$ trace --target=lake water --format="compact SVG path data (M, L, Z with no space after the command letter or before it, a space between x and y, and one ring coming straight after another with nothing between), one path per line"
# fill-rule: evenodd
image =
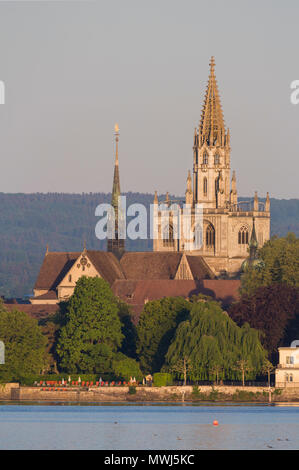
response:
M155 405L151 404L137 405L80 405L60 404L52 405L0 404L0 449L98 449L113 450L164 449L171 450L220 449L299 449L299 406L234 405ZM220 423L217 427L213 426L214 419Z

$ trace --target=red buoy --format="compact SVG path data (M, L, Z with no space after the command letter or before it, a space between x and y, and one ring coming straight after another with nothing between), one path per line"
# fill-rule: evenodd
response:
M214 426L218 426L219 424L217 420L214 420L213 423Z

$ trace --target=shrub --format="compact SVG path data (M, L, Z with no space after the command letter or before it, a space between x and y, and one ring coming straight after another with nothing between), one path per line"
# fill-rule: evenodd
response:
M158 387L165 386L169 386L173 384L173 379L171 374L169 373L155 373L153 376L153 382L154 386Z
M142 381L142 374L139 365L137 361L133 359L128 357L121 353L117 353L112 363L112 368L115 375L118 379L129 381L131 377L135 377L137 381Z
M134 386L129 386L129 392L128 390L129 395L133 395L137 393L136 387Z

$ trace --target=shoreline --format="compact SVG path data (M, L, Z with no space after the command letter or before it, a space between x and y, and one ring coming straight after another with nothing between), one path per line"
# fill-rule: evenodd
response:
M53 403L81 403L102 404L107 403L116 404L120 403L124 404L137 403L151 404L160 403L186 404L186 405L211 403L222 404L231 403L236 404L249 403L258 404L299 403L299 389L294 388L290 389L278 389L266 387L260 387L212 386L194 386L136 387L107 387L99 388L93 387L87 388L57 387L21 386L17 383L11 383L0 387L0 402L22 402L26 403L30 402Z
M276 402L272 403L266 402L250 402L216 401L187 401L183 402L173 401L131 401L99 402L86 401L78 402L78 401L38 400L34 401L30 400L24 401L26 400L0 400L0 406L10 405L11 406L82 406L86 407L91 406L141 406L139 407L148 406L174 406L181 407L188 406L186 407L195 406L232 406L236 407L241 406L299 406L299 402Z

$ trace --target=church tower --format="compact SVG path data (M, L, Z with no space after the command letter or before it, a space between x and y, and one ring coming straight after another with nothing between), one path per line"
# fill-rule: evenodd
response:
M179 212L180 218L180 227L178 240L174 240L172 235L174 232L172 214L173 209L169 207L168 213L164 208L159 208L157 194L155 198L155 212L154 222L157 227L157 235L153 245L154 251L177 251L186 252L188 256L201 257L217 276L225 277L238 276L243 262L247 259L249 248L253 246L253 242L249 245L250 232L261 248L270 236L270 200L268 192L265 202L259 200L257 192L249 201L238 200L237 181L235 170L231 177L230 144L230 131L225 126L218 88L215 72L215 61L213 56L210 62L210 71L199 125L195 129L193 139L193 179L188 172L185 200L176 201L180 206ZM183 213L184 205L191 206L191 219L188 224L184 222L188 220ZM202 211L202 219L199 223L195 216L199 206ZM189 243L190 240L199 240L200 243ZM168 197L163 205L169 206Z
M193 151L194 158L193 167L194 197L194 203L202 203L204 208L221 208L226 206L230 199L230 137L229 130L226 131L223 116L215 73L215 62L213 56L210 63L210 72L200 123L198 129L195 129Z
M115 158L114 173L112 190L111 205L114 211L114 214L110 214L109 217L108 224L110 224L111 230L111 235L108 239L107 244L107 251L113 253L120 259L125 250L125 242L124 238L121 238L120 233L121 229L120 225L122 220L122 215L119 209L119 198L121 195L120 188L119 165L118 153L119 133L119 127L117 123L115 126Z

